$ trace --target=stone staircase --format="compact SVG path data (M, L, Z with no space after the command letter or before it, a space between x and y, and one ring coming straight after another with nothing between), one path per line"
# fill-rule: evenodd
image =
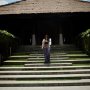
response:
M49 65L44 64L44 58L43 53L40 46L33 47L31 46L22 46L18 49L17 53L14 54L7 59L9 60L4 61L4 65L0 67L0 87L22 87L20 86L24 87L28 86L29 87L40 86L38 87L45 86L86 86L90 85L90 57L89 57L85 54L80 51L72 45L66 45L62 46L52 46L51 49L51 55L50 59L51 61Z

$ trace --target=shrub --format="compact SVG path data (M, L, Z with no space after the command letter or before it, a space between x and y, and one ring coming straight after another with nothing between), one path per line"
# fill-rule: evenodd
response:
M90 29L86 30L86 31L81 33L81 37L83 41L84 46L83 44L84 48L84 49L89 55L90 53Z
M11 46L13 48L17 47L15 46L16 44L16 37L12 34L8 32L5 30L0 30L0 54L2 55L3 59L3 60L7 59L7 58L10 54L10 50Z

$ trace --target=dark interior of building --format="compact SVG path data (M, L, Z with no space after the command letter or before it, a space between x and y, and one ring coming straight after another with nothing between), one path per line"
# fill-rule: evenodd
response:
M31 44L30 42L30 38L32 38L32 34L35 33L36 37L37 46L38 45L40 45L43 38L45 34L49 34L49 35L52 39L52 43L54 44L58 44L59 40L59 33L62 33L65 40L64 41L65 44L69 44L73 43L76 37L80 32L84 31L89 28L90 28L90 12L79 12L77 13L51 13L45 14L47 13L35 14L23 14L7 15L0 15L0 29L9 31L10 32L22 40L22 44L26 44L27 45Z

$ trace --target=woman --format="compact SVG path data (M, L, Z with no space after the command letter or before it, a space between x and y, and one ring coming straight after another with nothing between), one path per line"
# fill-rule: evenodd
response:
M48 37L48 35L45 35L45 37L42 41L42 48L44 52L45 61L46 65L48 63L50 63L50 48L51 42L51 38Z

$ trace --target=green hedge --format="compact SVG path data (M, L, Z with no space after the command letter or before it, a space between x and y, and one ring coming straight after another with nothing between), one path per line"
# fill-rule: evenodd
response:
M86 31L81 33L81 36L83 40L84 48L84 50L88 53L86 54L90 54L90 29L86 30Z
M90 55L90 29L88 29L84 32L80 33L80 36L79 34L77 41L76 39L77 43L76 45L84 51L89 55Z
M15 36L14 35L10 33L5 30L0 30L0 51L1 59L4 60L8 58L8 55L9 57L11 53L10 51L12 48L12 51L16 48L18 44L17 45L17 40Z

